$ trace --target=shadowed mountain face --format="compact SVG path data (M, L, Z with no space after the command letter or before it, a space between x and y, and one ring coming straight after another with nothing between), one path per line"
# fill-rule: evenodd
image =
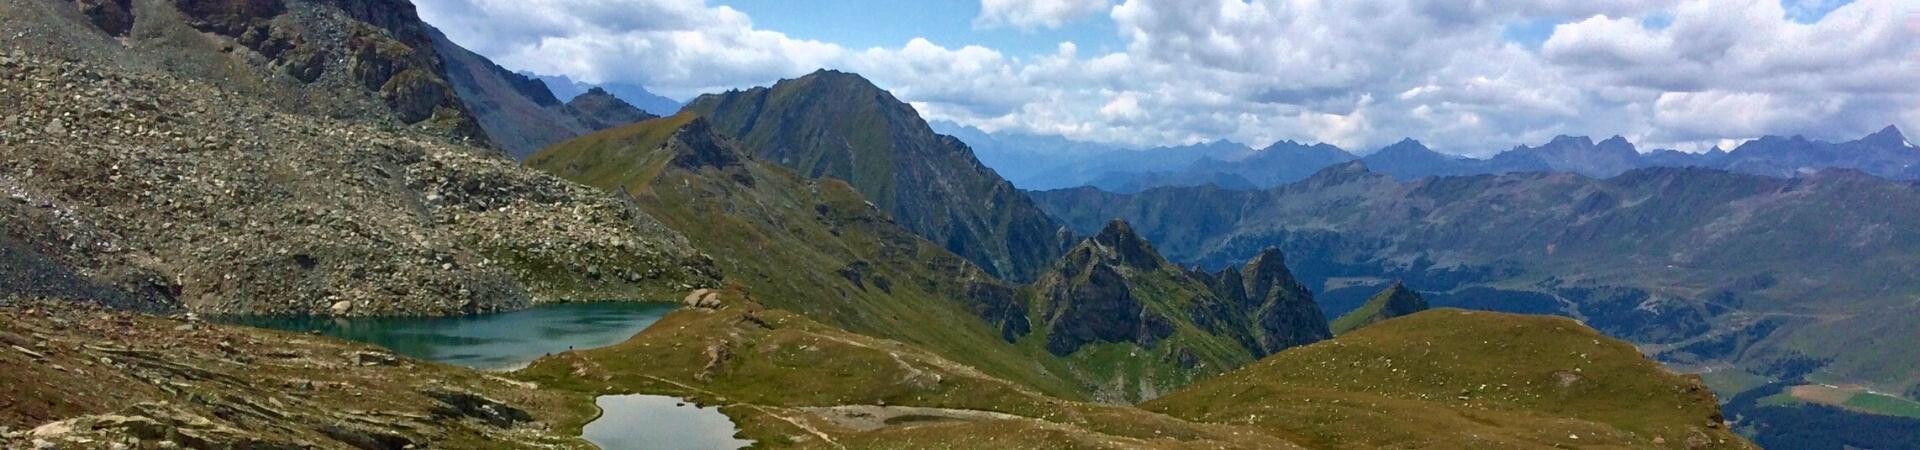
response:
M1329 338L1328 326L1312 297L1287 271L1278 250L1269 250L1243 268L1229 269L1218 274L1189 272L1167 261L1124 221L1114 221L1074 248L1032 286L1036 328L1048 351L1067 360L1083 383L1092 387L1096 398L1137 402L1275 352Z
M1114 217L1126 219L1176 262L1218 268L1244 261L1270 245L1285 250L1304 284L1348 307L1396 278L1420 287L1435 305L1578 316L1603 332L1647 344L1665 360L1682 364L1731 362L1762 375L1809 363L1835 379L1868 383L1885 392L1904 392L1920 381L1915 349L1902 345L1862 345L1893 335L1912 335L1920 326L1902 318L1920 311L1909 294L1920 288L1920 190L1855 171L1831 170L1791 180L1704 169L1638 169L1610 179L1544 173L1428 178L1405 183L1353 164L1328 169L1305 181L1266 191L1230 191L1211 188L1164 188L1131 195L1076 189L1033 193L1042 206L1078 230L1092 230Z
M641 121L655 117L597 88L580 93L565 104L539 80L515 73L453 43L437 30L431 30L434 46L443 57L450 83L462 102L473 114L496 146L515 159L525 159L542 148L594 131Z
M1009 183L978 162L966 145L953 138L935 134L911 107L857 75L822 70L795 80L786 80L769 87L704 96L694 100L685 110L707 118L724 134L734 137L755 157L788 167L808 177L830 177L845 180L906 228L944 246L999 277L1019 281L1030 280L1069 245L1058 226Z

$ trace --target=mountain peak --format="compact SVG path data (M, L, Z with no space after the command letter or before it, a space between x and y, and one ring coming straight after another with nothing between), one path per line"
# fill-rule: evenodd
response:
M1342 334L1375 323L1424 311L1430 307L1427 301L1416 292L1405 286L1402 282L1396 281L1387 288L1371 297L1364 305L1332 322L1331 329L1336 334Z
M1117 260L1127 266L1137 268L1151 268L1158 267L1163 259L1147 240L1139 236L1129 223L1123 220L1116 219L1109 222L1102 231L1089 241L1110 251Z
M1303 183L1317 188L1335 186L1377 176L1362 160L1354 160L1345 163L1337 164L1323 168L1307 178Z
M1311 343L1330 338L1332 334L1321 310L1308 289L1294 277L1287 267L1284 254L1277 248L1267 247L1246 264L1240 275L1242 295L1236 296L1251 310L1258 311L1255 320L1262 332L1257 338L1257 347L1262 355L1274 353L1287 348Z
M1579 136L1559 135L1552 139L1548 144L1557 146L1570 145L1585 147L1590 147L1594 145L1592 138L1585 136Z
M1285 271L1285 255L1281 250L1275 247L1265 247L1258 254L1247 263L1247 267L1251 273L1257 268L1269 270L1276 269Z
M572 109L583 123L594 129L604 129L643 121L659 117L645 111L598 87L594 87L567 102L566 106Z
M1889 125L1880 131L1862 138L1857 142L1879 146L1902 147L1900 146L1911 147L1911 144L1897 127L1893 125Z
M823 68L801 77L795 81L826 82L841 85L879 89L876 85L862 75L855 73Z
M744 155L725 138L717 133L706 119L701 117L694 117L676 130L667 145L674 153L671 162L674 166L692 170L707 168L722 169L741 165L745 159Z
M1424 150L1429 150L1421 141L1408 137L1410 138L1405 138L1389 146L1388 148L1416 148Z

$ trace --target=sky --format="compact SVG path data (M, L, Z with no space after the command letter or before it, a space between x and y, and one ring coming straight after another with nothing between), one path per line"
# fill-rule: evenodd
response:
M1410 137L1446 153L1481 156L1563 135L1625 136L1644 147L1698 151L1772 134L1851 140L1890 125L1920 131L1920 0L626 0L415 0L422 17L459 43L509 68L596 82L636 83L675 99L767 84L826 68L860 73L914 106L926 119L949 121L993 132L1037 134L1133 147L1172 145L1227 139L1259 147L1280 140L1330 143L1362 152Z

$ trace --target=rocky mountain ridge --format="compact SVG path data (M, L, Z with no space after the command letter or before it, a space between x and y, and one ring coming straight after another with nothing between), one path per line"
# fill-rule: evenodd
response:
M858 75L824 70L792 80L783 80L771 86L703 96L692 101L684 111L704 117L757 158L787 167L807 177L831 177L846 181L908 229L968 259L995 276L1017 282L1029 281L1071 244L1057 225L1011 184L980 163L967 146L956 139L934 133L912 108Z

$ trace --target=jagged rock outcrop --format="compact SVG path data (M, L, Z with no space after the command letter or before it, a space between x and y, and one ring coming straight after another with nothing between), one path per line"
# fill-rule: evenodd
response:
M1278 249L1268 248L1261 252L1240 271L1241 291L1228 297L1242 299L1241 306L1254 312L1256 339L1261 355L1276 353L1287 348L1308 344L1331 338L1332 334L1320 308L1314 301L1311 292L1295 278L1287 268L1284 256ZM1233 286L1222 286L1231 290Z
M1424 311L1429 308L1428 302L1416 292L1398 281L1372 297L1358 309L1340 317L1331 323L1332 333L1341 334L1379 322Z
M1331 336L1310 293L1291 276L1277 250L1264 254L1241 269L1214 274L1187 271L1168 262L1126 222L1116 220L1060 258L1055 268L1033 284L1038 324L1050 353L1103 370L1116 370L1095 355L1114 345L1136 349L1148 369L1131 369L1132 375L1115 386L1113 380L1095 380L1097 395L1134 400L1153 397L1155 390L1175 387L1189 379L1232 368L1283 349L1315 342Z

